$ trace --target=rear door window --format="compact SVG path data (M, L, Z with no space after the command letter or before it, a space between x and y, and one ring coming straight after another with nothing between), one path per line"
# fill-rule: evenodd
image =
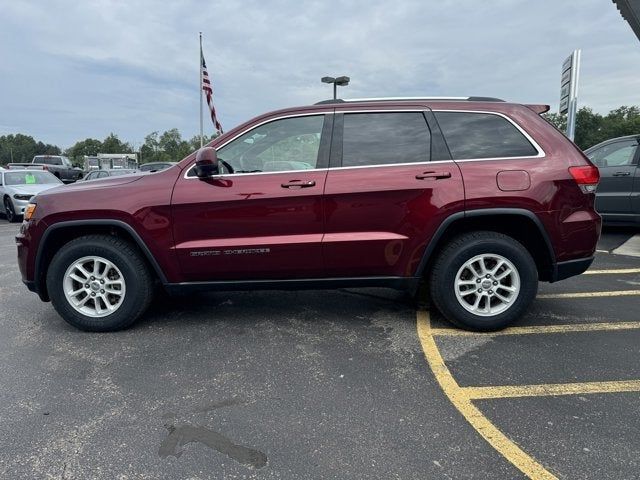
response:
M428 162L430 158L431 135L424 116L421 112L387 112L383 113L345 113L344 118L342 167Z
M526 157L536 156L539 152L514 124L503 117L495 114L470 112L436 112L435 116L454 160L495 158Z

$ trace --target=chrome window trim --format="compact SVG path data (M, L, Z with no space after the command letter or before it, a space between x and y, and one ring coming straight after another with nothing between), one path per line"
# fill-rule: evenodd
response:
M438 161L416 162L397 163L389 164L368 165L364 165L341 167L333 167L329 170L343 170L350 169L373 168L385 167L408 166L426 166L434 164L455 163L453 160L440 160Z
M246 133L247 133L267 123L283 119L307 116L311 116L333 114L335 110L331 109L332 110L326 110L285 115L284 115L267 119L255 125L250 128L239 133L226 141L216 148L216 150L220 149ZM212 179L235 176L259 175L298 172L307 172L328 170L325 168L323 169L293 170L286 171L268 172L236 173L230 173L211 176ZM198 179L198 176L187 176L190 171L194 168L195 164L193 164L186 169L183 175L183 179Z
M508 116L499 112L480 110L442 109L432 109L425 104L425 108L403 108L379 109L333 110L285 115L266 120L238 134L225 142L217 148L222 148L240 136L262 125L273 121L304 116L323 115L338 113L348 114L353 113L387 113L420 112L427 110L434 112L449 112L476 113L494 115L502 117L515 127L532 145L538 153L533 156L495 157L464 159L457 159L422 162L394 163L374 165L366 165L303 170L294 170L271 172L260 172L216 175L211 177L212 179L235 176L260 175L322 171L401 166L438 164L456 162L454 163L489 161L518 160L524 159L545 158L546 154L540 145L524 130ZM197 175L189 177L186 175L195 167L193 165L184 172L183 179L198 179Z

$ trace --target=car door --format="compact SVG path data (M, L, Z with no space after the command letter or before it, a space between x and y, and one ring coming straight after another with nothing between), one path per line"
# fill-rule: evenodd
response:
M221 174L206 180L197 179L192 168L187 168L174 187L172 202L175 248L185 281L247 280L305 278L322 276L321 242L323 231L322 194L326 178L332 121L332 114L308 114L275 118L258 124L218 148L218 157L226 170Z
M640 224L640 148L639 146L636 156L636 167L634 177L634 181L633 190L631 198L631 212L635 217L635 221Z
M598 166L600 173L600 182L598 186L596 198L596 209L599 213L619 215L627 215L632 213L632 192L638 157L638 139L632 138L609 143L589 152L588 156L593 163Z
M325 234L323 246L327 275L335 277L406 277L414 274L431 237L446 215L464 209L464 194L462 177L458 167L445 152L439 131L432 134L428 120L433 115L423 106L393 110L336 113L331 159L325 190Z

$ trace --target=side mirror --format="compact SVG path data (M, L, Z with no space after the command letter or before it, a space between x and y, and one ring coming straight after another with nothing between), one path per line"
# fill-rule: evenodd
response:
M219 163L216 150L212 147L204 147L199 149L196 155L195 167L194 170L199 179L206 179L211 177L211 176L219 174Z

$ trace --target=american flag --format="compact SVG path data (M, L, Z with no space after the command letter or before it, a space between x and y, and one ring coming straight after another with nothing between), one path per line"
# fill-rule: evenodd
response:
M214 124L216 130L221 134L223 133L222 126L217 118L215 108L213 102L213 91L211 82L209 78L205 61L204 57L201 50L201 67L202 89L205 93L208 106L210 110L211 119Z

